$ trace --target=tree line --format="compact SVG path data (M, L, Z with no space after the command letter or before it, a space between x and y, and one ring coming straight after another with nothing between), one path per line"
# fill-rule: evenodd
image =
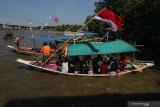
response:
M160 47L159 49L160 43L160 31L159 33L160 27L159 28L160 24L160 0L102 0L98 1L100 2L95 2L95 5L96 9L94 10L95 14L91 15L86 18L86 22L97 13L105 7L111 10L121 16L125 21L124 25L123 26L119 31L110 33L110 36L115 36L124 40L132 42L132 43L135 42L138 44L142 44L147 48L151 49L155 54L159 55L160 51ZM102 34L100 35L104 35L106 32L106 28L109 26L104 22L96 20L93 20L92 22L87 25L88 29L88 30L96 32Z
M57 31L68 31L75 32L79 30L83 25L73 24L61 24L63 25L51 26L46 26L42 29L49 29ZM41 26L39 26L36 28L41 29ZM86 31L86 26L84 30Z

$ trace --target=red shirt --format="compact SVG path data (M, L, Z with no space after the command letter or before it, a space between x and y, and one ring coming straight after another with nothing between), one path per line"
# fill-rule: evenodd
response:
M108 72L108 68L107 64L102 64L101 67L101 73L103 74L107 74Z

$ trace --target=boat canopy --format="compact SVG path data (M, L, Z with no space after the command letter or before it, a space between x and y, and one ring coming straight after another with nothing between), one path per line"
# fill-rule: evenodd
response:
M65 35L55 37L51 37L47 35L38 35L33 37L32 37L29 39L35 40L48 41L61 40L67 39L71 38L71 36Z
M76 44L72 44L68 46L68 55L71 56L87 55L93 55L112 54L117 53L132 52L137 51L137 49L131 45L126 42L122 40L117 40L113 41L100 43L90 43Z
M88 32L84 32L84 35L98 35L98 33Z

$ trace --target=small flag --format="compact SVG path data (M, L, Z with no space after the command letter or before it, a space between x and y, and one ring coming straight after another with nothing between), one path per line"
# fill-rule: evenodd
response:
M56 17L54 17L53 21L56 23L60 22L58 21L60 20Z
M50 20L52 20L54 18L50 16L49 19Z
M106 22L110 27L111 25L112 30L111 28L112 31L117 31L118 30L123 26L124 22L123 18L110 10L106 8L103 9L103 10L94 17L94 19L100 20Z

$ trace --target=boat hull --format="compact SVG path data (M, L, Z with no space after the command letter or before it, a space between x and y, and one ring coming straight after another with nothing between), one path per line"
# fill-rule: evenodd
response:
M106 77L113 76L117 76L116 72L111 72L108 74L92 74L94 73L85 74L71 73L62 72L57 70L57 65L54 63L50 63L49 65L45 66L42 67L40 62L38 65L36 61L29 61L18 58L16 61L18 62L29 66L32 67L42 70L43 70L57 74L69 75L76 76L82 76L97 77ZM129 70L123 71L119 73L118 72L118 76L130 73L134 71L135 71L135 69L133 70ZM138 68L137 71L139 70Z
M11 49L17 53L27 55L32 55L41 56L42 54L41 53L37 53L34 51L32 51L32 48L28 47L20 47L20 49L18 49L14 46L8 45L6 46Z

